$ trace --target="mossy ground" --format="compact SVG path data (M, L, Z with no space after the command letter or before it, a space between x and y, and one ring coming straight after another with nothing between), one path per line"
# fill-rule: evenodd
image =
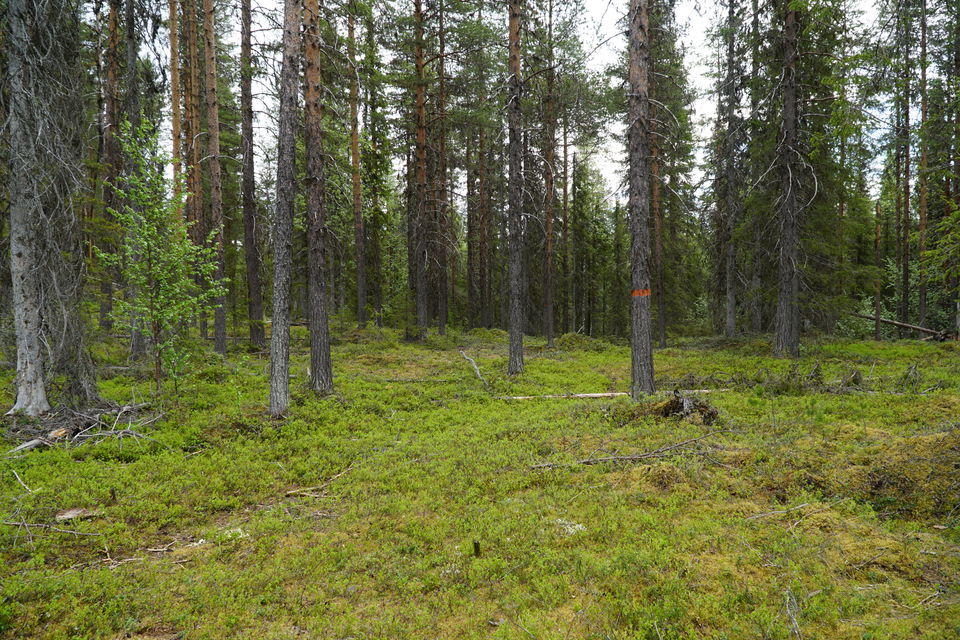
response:
M165 417L148 431L155 441L111 440L95 445L39 450L4 462L0 475L3 521L51 525L93 535L81 536L49 529L0 525L0 626L7 637L90 638L793 638L872 639L960 637L960 352L956 344L828 342L806 344L800 363L770 358L766 341L687 341L655 353L662 388L726 389L701 396L720 410L713 426L635 409L627 399L502 401L498 396L627 390L630 355L625 347L568 337L554 351L528 338L527 372L514 380L506 378L506 342L498 332L472 332L407 345L391 332L344 333L334 348L337 395L318 399L304 389L306 356L293 358L294 403L287 420L271 421L265 414L267 361L238 349L224 365L209 357L165 401ZM689 446L634 464L576 465L536 471L532 465L648 451L720 430ZM103 380L103 393L115 401L150 398L150 380L132 375ZM73 506L97 509L98 517L57 524L54 513ZM479 364L489 390L458 351L460 346Z

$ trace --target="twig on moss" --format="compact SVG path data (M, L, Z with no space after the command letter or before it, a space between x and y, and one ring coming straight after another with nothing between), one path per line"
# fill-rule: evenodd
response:
M567 467L578 465L596 465L610 463L617 464L632 463L650 459L664 457L679 450L684 449L693 444L716 435L730 432L729 428L710 432L702 436L663 446L657 449L633 455L607 456L581 459L571 463L543 463L531 466L532 469L551 469ZM694 451L695 454L704 455L706 451Z

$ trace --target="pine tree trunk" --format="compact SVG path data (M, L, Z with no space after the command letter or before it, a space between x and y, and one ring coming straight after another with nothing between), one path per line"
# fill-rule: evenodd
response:
M251 0L241 0L241 49L240 72L241 109L242 181L242 198L244 234L244 248L248 297L249 337L252 345L261 351L266 345L264 324L261 276L261 260L256 237L256 210L254 150L252 78Z
M41 307L36 240L41 234L35 227L42 219L37 172L39 168L35 142L41 135L28 115L32 113L30 83L36 81L39 70L35 68L35 52L31 51L30 0L9 0L6 13L8 32L4 35L8 49L7 68L9 110L7 116L9 176L10 249L14 324L17 356L16 401L9 414L20 412L35 417L50 410L45 390L40 311Z
M488 160L489 152L486 145L486 127L481 125L479 134L478 147L478 207L479 243L480 305L480 325L486 328L490 328L494 325L492 274L493 261L492 248L492 240L493 228L491 219L492 215L489 196L488 171Z
M318 0L305 0L305 37L304 62L305 88L305 133L308 265L308 307L311 351L310 386L316 393L327 394L333 391L333 382L327 308L324 292L325 288L324 266L326 211L326 184L324 151L323 106L321 66L323 59L320 7ZM352 40L352 19L350 25L350 36Z
M910 123L911 93L910 75L912 72L910 58L910 40L913 36L910 32L910 23L908 15L902 15L903 24L902 41L904 49L903 70L903 80L904 84L903 99L901 141L903 149L902 157L903 179L901 186L903 190L902 203L902 233L901 292L899 316L900 321L904 323L909 322L910 265L910 234L911 216L910 212L911 186L911 127Z
M725 336L730 337L736 336L736 253L734 240L738 214L738 191L737 187L735 134L737 130L736 121L737 94L735 80L735 51L736 5L735 0L727 0L728 8L727 33L727 52L725 85L726 89L724 116L726 126L724 159L725 171L725 223L725 271L724 276L725 298Z
M666 348L666 316L663 254L662 227L663 216L661 194L661 175L659 157L659 146L655 142L651 147L651 177L652 217L654 228L654 235L653 242L656 286L655 293L657 304L657 327L658 343L660 348Z
M509 281L509 350L508 375L516 375L524 371L523 345L524 311L522 272L522 199L523 181L521 161L522 146L521 115L520 6L519 0L510 0L508 12L509 22L509 101L507 106L509 133L509 201L508 205L509 247L508 275Z
M181 103L179 58L180 54L179 45L178 0L168 0L168 24L170 36L170 76L171 98L171 128L173 175L175 199L180 193L180 178L182 166L181 159Z
M222 198L222 183L220 153L219 104L217 90L217 62L214 0L203 0L204 20L205 87L206 99L208 156L210 194L210 228L217 231L214 240L214 248L216 256L216 279L221 282L224 277L224 232ZM224 295L216 297L214 325L214 350L218 353L226 355L226 303Z
M438 0L438 50L437 133L437 214L438 229L437 238L438 282L437 290L438 300L438 335L445 335L449 308L448 269L453 241L448 204L446 133L445 55L445 43L444 4L443 0Z
M652 347L649 260L650 170L649 72L650 68L650 33L648 0L630 0L628 20L629 78L627 149L629 165L629 214L631 235L631 394L636 400L655 391Z
M427 199L426 88L425 65L422 0L414 0L416 93L415 94L416 138L416 167L415 172L416 196L413 220L413 235L414 289L418 340L425 340L427 336L428 315L427 300L427 240L426 235Z
M270 375L270 414L277 417L285 413L289 405L289 360L290 302L292 267L293 215L295 192L295 142L298 94L298 60L300 53L300 39L301 17L299 0L284 0L281 79L280 80L277 176L277 198L273 232L274 246L274 269Z
M543 278L543 330L549 349L554 346L554 231L556 136L557 123L555 99L555 85L553 27L553 0L548 1L547 59L546 92L544 110L544 219L545 232Z
M126 96L124 110L132 132L136 132L140 123L141 110L138 65L139 51L135 14L136 6L136 0L127 0L125 7L126 55ZM135 316L132 323L131 339L130 346L131 358L140 358L146 354L146 339L142 329L142 324L139 318ZM136 298L139 293L136 289L128 283L128 295L132 298ZM136 234L136 230L129 230L128 233Z
M570 313L570 301L571 285L569 247L569 176L568 165L569 149L568 124L565 116L563 126L563 172L562 176L563 184L562 215L561 246L561 274L563 293L561 320L562 332L572 332Z
M926 131L928 114L927 77L927 0L921 0L921 24L920 83L921 106L920 141L921 148L920 163L918 174L919 186L919 225L918 229L919 235L918 257L919 261L918 317L917 325L926 327L927 305L927 279L924 261L927 237L928 177L928 148Z
M356 262L357 310L357 320L358 328L363 329L366 325L367 286L366 281L366 262L364 241L365 237L362 209L359 138L358 100L359 102L358 74L355 51L354 7L350 7L348 14L348 50L351 66L350 96L352 193Z
M799 310L798 303L799 283L797 259L798 245L798 234L796 180L797 168L795 157L797 153L797 88L796 69L798 28L797 11L786 1L784 28L783 99L783 139L779 148L783 173L783 183L780 237L778 300L775 319L774 353L779 356L799 357Z
M875 266L877 273L875 280L874 305L875 324L874 331L874 338L879 341L881 338L881 325L880 321L882 305L881 303L882 281L881 222L881 215L880 204L878 200L875 207L875 233L874 252Z
M121 166L121 159L117 137L120 121L119 96L119 39L120 35L119 18L121 0L110 0L108 19L108 40L106 54L107 67L105 89L104 160L106 174L104 188L105 219L110 221L109 209L117 210L119 204L116 188ZM106 267L102 275L101 286L101 298L99 312L99 327L106 332L112 331L113 325L114 268ZM109 251L114 241L112 237L104 242L105 249Z

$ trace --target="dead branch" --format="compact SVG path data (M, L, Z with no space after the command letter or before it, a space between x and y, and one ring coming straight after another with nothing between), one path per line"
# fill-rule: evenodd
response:
M686 448L693 444L716 435L730 432L729 428L709 432L702 436L663 446L654 450L632 455L610 456L583 459L570 463L543 463L531 466L532 469L551 469L567 467L578 465L595 465L611 463L616 464L633 463L649 459L665 457L670 454ZM699 451L694 453L702 454L706 452Z
M290 490L286 492L285 496L294 496L299 495L316 498L325 497L325 490L335 481L355 468L355 463L351 463L347 468L329 478L322 484L315 486Z
M459 348L459 352L472 366L474 370L476 375L488 390L490 389L490 386L486 379L482 376L481 372L475 360L466 354L463 348Z

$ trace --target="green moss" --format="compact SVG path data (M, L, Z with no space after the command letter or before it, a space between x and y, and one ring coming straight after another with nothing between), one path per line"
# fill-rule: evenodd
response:
M95 536L0 525L0 637L266 638L309 637L470 638L793 638L785 602L789 601L804 638L942 638L956 636L960 615L957 483L960 370L951 344L820 342L808 344L798 364L771 358L766 340L686 341L655 354L657 373L666 388L727 389L701 395L719 411L718 424L658 415L656 401L636 406L626 399L502 401L496 396L627 390L629 350L579 336L558 338L555 351L530 338L525 374L506 377L506 336L484 329L432 338L426 345L405 343L396 332L371 330L338 334L334 352L337 395L319 399L305 389L307 355L297 340L291 368L294 408L280 422L265 416L267 361L237 349L224 364L209 358L159 403L166 415L149 429L152 440L110 440L94 446L36 451L8 463L34 492L27 494L11 472L0 473L3 520L55 526ZM534 471L533 464L645 452L703 436L719 427L725 431L635 464L577 465ZM150 397L150 380L126 373L103 381L103 393L119 401ZM55 512L80 505L99 512L95 518L56 524ZM906 369L915 366L917 385L906 392L896 388ZM838 384L855 368L863 373L860 389ZM491 389L479 380L459 348L476 360ZM775 380L791 381L795 386L777 390Z

